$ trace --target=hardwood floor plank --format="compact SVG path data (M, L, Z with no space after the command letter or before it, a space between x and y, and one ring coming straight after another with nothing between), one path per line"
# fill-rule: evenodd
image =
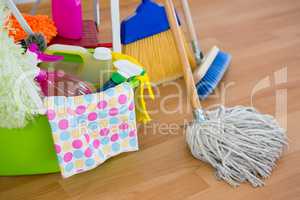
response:
M192 157L185 143L183 123L191 121L192 116L184 88L184 83L182 79L172 83L163 85L155 89L157 96L155 101L147 101L148 106L152 113L153 121L146 125L139 125L139 135L140 151L121 155L111 159L92 171L63 180L59 174L11 177L0 177L0 200L49 199L68 199L72 200L91 199L160 199L221 200L225 199L238 200L298 200L300 196L300 140L299 129L300 105L300 0L253 0L249 1L241 0L189 0L198 34L204 51L207 52L213 45L217 45L223 50L231 53L233 57L231 65L216 92L203 102L204 108L210 108L220 104L228 106L241 105L253 105L260 111L274 115L279 119L286 119L290 145L277 165L271 177L266 180L266 186L261 188L254 188L247 184L243 184L236 189L223 182L215 179L213 168L206 164ZM102 0L101 5L102 20L99 36L100 41L111 41L111 28L109 14L109 0ZM122 19L134 11L140 0L120 1ZM84 14L84 19L92 19L93 13L92 1L83 0ZM37 13L50 14L50 0L43 0ZM21 10L27 13L30 9L31 5L21 5ZM176 0L179 14L182 18L182 11L178 0ZM286 109L286 113L278 114L279 110ZM169 94L173 98L166 99ZM185 28L184 19L181 20ZM254 88L261 88L255 92Z

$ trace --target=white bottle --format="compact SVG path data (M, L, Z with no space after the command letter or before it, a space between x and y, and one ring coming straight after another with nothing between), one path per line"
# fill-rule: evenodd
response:
M103 47L99 47L95 49L93 57L97 60L99 61L100 73L99 82L100 80L99 85L101 86L105 83L111 78L112 70L112 53L111 49Z

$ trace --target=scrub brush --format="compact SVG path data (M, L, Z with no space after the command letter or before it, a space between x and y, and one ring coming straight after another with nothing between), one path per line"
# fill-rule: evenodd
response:
M221 51L220 51L218 47L214 46L207 55L207 56L203 58L203 62L193 73L194 79L196 83L197 91L200 98L202 100L206 99L214 90L220 82L222 79L229 66L231 59L231 55L225 52Z
M196 83L197 91L199 96L202 100L207 98L214 90L217 86L221 80L228 68L231 60L231 55L225 52L221 51L218 47L214 46L208 53L206 56L203 56L203 53L200 47L194 25L192 19L192 17L188 0L181 0L190 35L193 49L198 66L193 73L194 79Z

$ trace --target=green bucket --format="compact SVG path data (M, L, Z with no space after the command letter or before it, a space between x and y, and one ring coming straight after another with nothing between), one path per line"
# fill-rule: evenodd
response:
M0 176L29 175L40 174L55 173L60 171L56 155L50 126L47 117L42 115L37 117L23 129L10 129L0 128ZM114 60L121 59L126 59L134 63L138 63L135 59L129 56L123 54L117 53L113 53ZM140 83L138 79L134 78L130 82L133 88L138 87Z
M0 128L0 176L28 175L41 174L59 172L59 168L54 146L50 127L46 116L38 116L29 124L25 128L21 129L8 129Z

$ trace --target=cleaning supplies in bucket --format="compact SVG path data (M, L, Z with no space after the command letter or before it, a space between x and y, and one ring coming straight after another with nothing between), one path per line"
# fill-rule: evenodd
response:
M95 49L94 53L91 53L89 50L79 46L65 45L56 44L50 46L46 49L45 53L52 55L60 55L64 56L64 60L59 62L51 63L44 63L40 66L44 69L50 69L61 70L79 77L79 78L83 80L91 83L98 87L100 87L110 79L112 71L112 54L111 50L107 48L101 47Z
M97 166L112 156L128 151L134 151L138 149L137 132L136 128L135 109L136 100L131 83L126 82L100 93L76 96L50 96L45 98L46 105L48 109L47 113L48 123L44 116L40 116L24 129L15 129L11 132L3 128L1 131L6 133L3 141L19 138L7 136L12 133L19 133L16 135L25 135L29 133L35 133L30 136L31 140L26 140L25 153L18 157L18 154L10 154L10 151L5 151L6 157L12 156L11 161L5 166L5 175L13 175L43 173L53 172L57 171L56 164L60 164L63 173L65 177L91 169ZM32 66L27 62L20 67L14 66L17 62L13 61L12 57L6 57L9 53L15 57L14 49L9 47L14 43L11 39L8 43L2 42L8 49L0 54L3 58L4 64L11 63L3 75L4 80L2 84L3 88L10 94L14 92L12 87L7 88L7 72L16 69L19 75L23 73L27 75L27 73ZM50 57L34 48L29 48L30 52L24 54L24 50L18 49L17 61L22 62L27 61L25 56L33 59L34 63L34 74L28 78L34 78L40 70L35 67L39 60L38 59L50 61L61 59L61 57L51 56ZM53 141L48 136L50 133L49 124L53 132L53 138L55 142L55 148L59 162L43 152L53 152L54 148L44 144L52 145ZM34 104L34 95L27 93L26 82L21 82L24 89L23 93L30 103ZM139 78L141 86L140 92L144 90L144 85L148 79L144 74L143 77ZM18 144L22 144L22 142L12 143L8 142L17 153L19 149ZM60 71L53 70L46 74L46 79L54 73L58 72L60 77ZM114 60L121 58L126 59L126 55L115 54ZM20 165L14 160L20 160L19 158L29 165ZM27 154L35 155L35 152L31 151L32 148L37 151L36 156L30 157L27 161ZM67 55L63 59L74 59L78 58ZM10 86L16 83L12 76ZM15 111L6 114L16 115ZM31 117L29 114L25 113L24 117ZM2 33L2 24L0 21L0 29ZM38 87L34 87L39 95ZM36 162L31 162L31 158L36 160ZM6 169L10 167L13 169L12 171ZM0 2L0 14L2 7ZM3 15L0 15L0 19L3 19ZM1 111L5 112L1 105ZM18 124L19 118L15 118ZM2 122L7 123L6 118ZM0 41L3 34L0 34ZM21 170L14 170L21 167ZM39 137L41 135L48 137ZM48 162L50 158L52 162ZM43 134L40 134L42 129ZM48 159L41 159L43 157Z

